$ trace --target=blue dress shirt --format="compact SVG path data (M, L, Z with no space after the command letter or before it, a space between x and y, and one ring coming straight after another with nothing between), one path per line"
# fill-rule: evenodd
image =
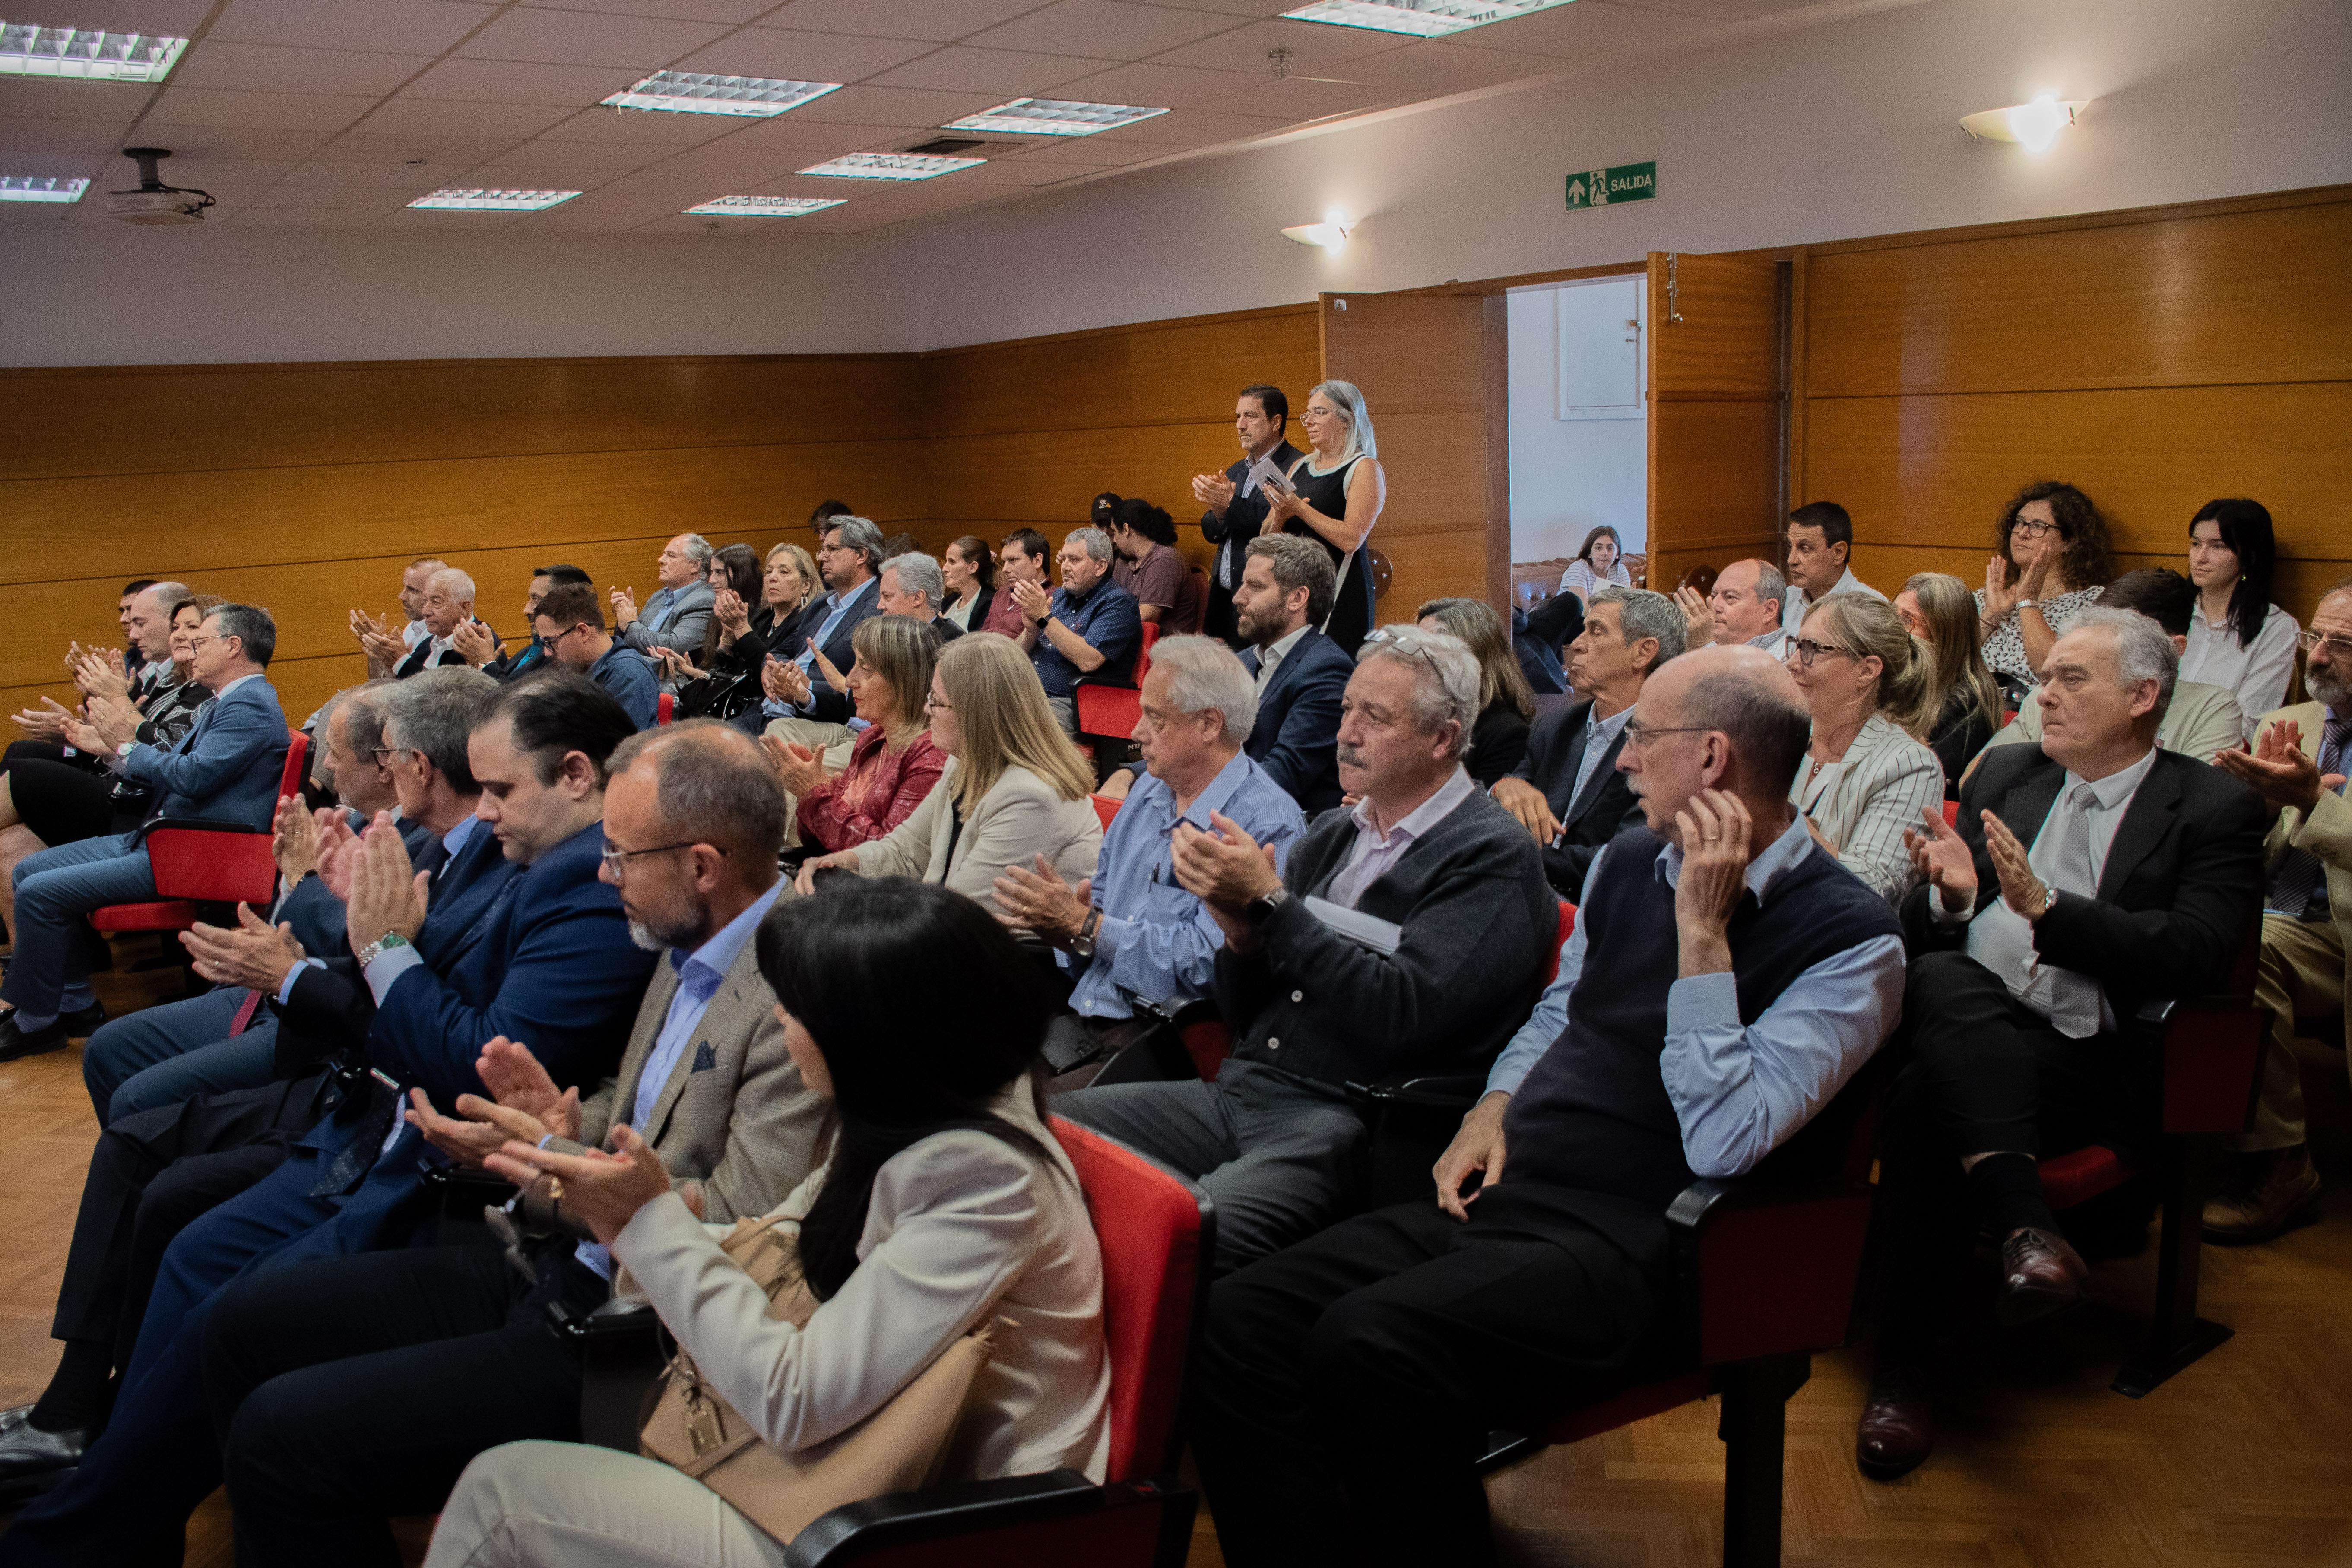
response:
M1670 986L1660 1073L1682 1129L1685 1160L1696 1175L1716 1178L1743 1174L1824 1105L1892 1031L1900 1016L1906 965L1900 938L1877 937L1809 967L1748 1026L1741 1024L1735 977L1728 972L1680 978ZM1558 975L1489 1073L1486 1092L1515 1092L1535 1063L1565 1031L1570 995L1580 977L1587 936L1581 921L1562 950ZM1759 900L1776 878L1816 850L1802 816L1752 858L1743 880ZM1670 843L1655 858L1655 874L1670 887L1678 885L1683 852ZM1597 873L1606 847L1588 875Z
M1171 868L1171 834L1179 817L1171 787L1147 773L1139 778L1105 833L1093 881L1092 903L1104 911L1097 931L1095 955L1072 991L1071 1007L1081 1016L1116 1019L1132 1016L1138 997L1170 1014L1209 992L1223 933L1202 902L1178 884ZM1232 819L1257 843L1275 846L1277 870L1306 823L1298 807L1247 754L1236 752L1180 818L1209 832L1213 811Z
M1075 595L1066 587L1055 591L1048 614L1062 622L1103 657L1105 662L1091 675L1104 684L1128 684L1141 636L1141 622L1136 599L1107 575L1082 595ZM1031 658L1048 697L1070 698L1084 674L1040 629Z
M813 689L824 679L815 669L815 656L857 600L870 589L878 594L878 575L845 593L837 592L827 596L825 602L830 607L828 616L804 641L801 651L793 661L807 675ZM773 698L763 699L762 709L772 719L813 712L814 702L790 704Z
M650 660L615 637L608 650L589 668L589 677L618 701L638 730L653 727L658 713L659 683Z

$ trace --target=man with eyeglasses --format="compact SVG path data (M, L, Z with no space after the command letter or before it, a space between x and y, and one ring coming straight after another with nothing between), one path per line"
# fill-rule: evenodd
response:
M605 631L604 618L593 587L583 584L567 584L551 588L541 600L533 621L534 631L554 662L587 677L613 696L640 731L656 723L660 694L659 680L648 659Z
M763 710L771 721L787 721L784 729L771 731L819 752L849 739L846 724L855 709L846 689L845 673L854 662L854 637L857 626L881 612L879 573L885 558L884 536L870 520L843 514L827 521L817 559L820 574L827 589L823 617L806 637L800 653L788 662L771 656L762 670Z
M1885 595L1857 577L1851 569L1853 532L1852 519L1846 509L1835 502L1819 501L1801 506L1790 513L1785 532L1788 587L1780 622L1783 631L1792 638L1801 627L1808 607L1836 592L1862 592L1885 600Z
M2301 640L2306 659L2305 683L2312 700L2266 714L2252 751L2220 751L2214 761L2260 793L2273 818L2263 847L2267 875L2256 999L2273 1026L2253 1130L2230 1140L2228 1163L2204 1211L2205 1235L2224 1243L2262 1241L2317 1213L2321 1182L2308 1157L2304 1099L2294 1043L2296 1017L2345 1013L2347 953L2352 951L2352 805L2346 800L2346 778L2352 763L2352 579L2346 579L2324 596Z

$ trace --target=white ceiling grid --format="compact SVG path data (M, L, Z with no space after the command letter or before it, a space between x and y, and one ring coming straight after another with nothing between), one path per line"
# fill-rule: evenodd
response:
M106 221L103 193L137 184L121 146L171 147L162 177L219 198L205 220L240 226L501 227L570 232L862 232L1162 158L1255 141L1310 125L1537 76L1619 52L1698 44L1727 28L1822 5L1817 0L1584 0L1433 41L1278 18L1286 0L36 0L0 15L41 25L184 36L194 39L165 83L151 86L0 77L0 174L90 178L91 193L74 206L0 204L0 221ZM796 171L846 153L902 151L953 120L1022 96L1168 108L1169 113L1083 138L991 135L984 164L904 185L803 175ZM599 100L660 69L844 83L841 89L772 119L605 109ZM408 201L443 186L579 189L583 195L540 213L411 211ZM843 197L845 205L792 219L686 216L682 209L725 195ZM1289 48L1288 75L1277 79L1268 57Z

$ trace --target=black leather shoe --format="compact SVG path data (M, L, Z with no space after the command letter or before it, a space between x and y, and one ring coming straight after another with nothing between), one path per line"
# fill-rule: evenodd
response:
M0 1433L5 1433L25 1423L34 1407L30 1404L0 1410Z
M0 1433L0 1506L20 1502L54 1488L73 1472L95 1435L85 1428L58 1433L46 1432L24 1421Z
M0 1016L0 1062L6 1062L64 1047L68 1042L65 1021L61 1017L44 1028L28 1032L19 1027L14 1009Z
M1870 1479L1891 1482L1917 1467L1932 1451L1933 1432L1930 1383L1926 1369L1909 1364L1874 1369L1856 1430L1855 1450L1858 1468Z
M1996 1303L1996 1318L2002 1327L2012 1327L2045 1317L2080 1303L2087 1268L2074 1247L2062 1237L2032 1227L2021 1227L2006 1237L2001 1247L2001 1281Z
M59 1021L68 1038L85 1039L106 1022L108 1016L102 1004L95 1001L89 1006L62 1016Z

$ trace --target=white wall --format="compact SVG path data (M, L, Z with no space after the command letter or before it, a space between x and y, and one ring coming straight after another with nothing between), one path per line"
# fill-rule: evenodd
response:
M1643 418L1559 418L1559 327L1562 315L1589 340L1611 341L1639 309L1640 279L1596 285L1522 290L1507 296L1511 560L1523 563L1572 555L1593 526L1615 527L1626 552L1646 549L1646 421ZM1638 356L1640 344L1633 343L1624 351Z

